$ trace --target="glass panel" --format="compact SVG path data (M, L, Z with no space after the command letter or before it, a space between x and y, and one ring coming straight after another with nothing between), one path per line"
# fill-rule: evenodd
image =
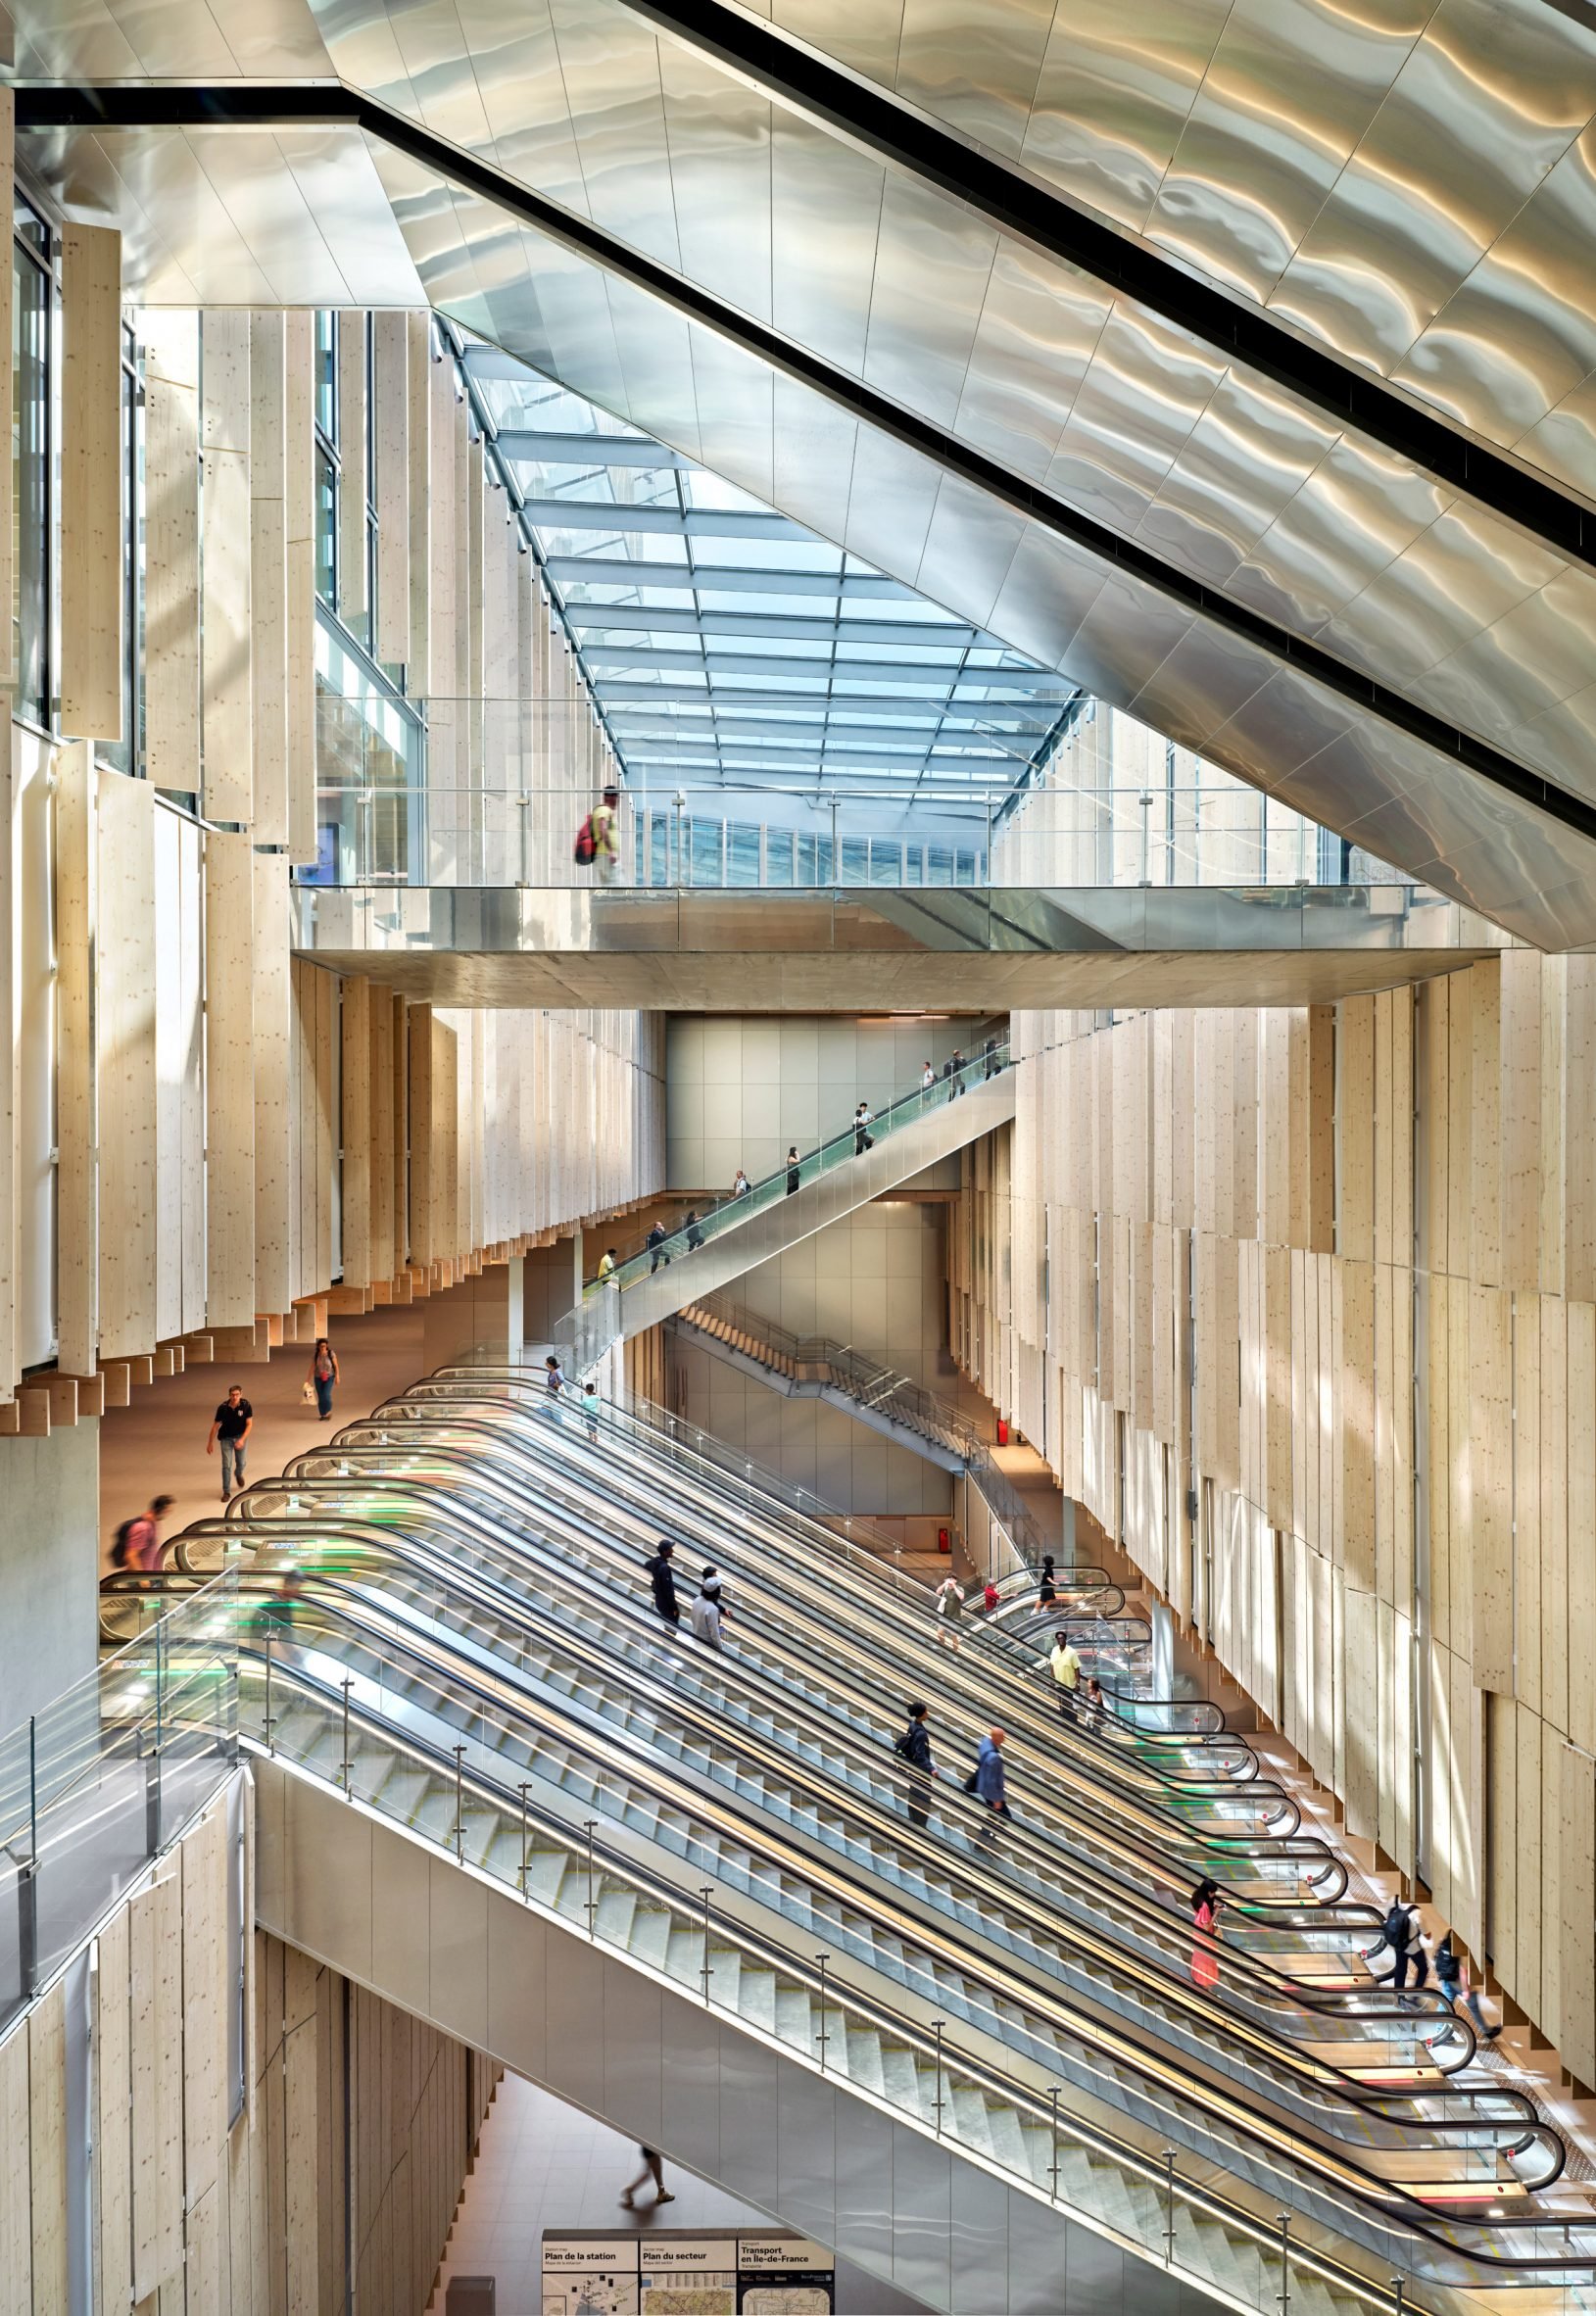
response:
M869 844L866 838L843 838L841 844L841 869L837 881L844 885L862 885L868 882L869 874L868 867Z
M881 839L870 839L869 844L869 882L874 885L895 886L903 883L901 844Z
M329 454L318 444L315 451L315 586L317 597L332 610L337 606L337 470Z
M733 822L728 831L727 884L740 887L756 886L760 883L760 832L759 826Z
M335 316L331 311L322 309L314 313L314 342L315 424L331 444L338 441L338 417L336 396Z
M795 881L794 866L795 839L792 831L775 828L766 830L764 882L770 886L790 887Z
M719 886L722 882L723 824L717 820L691 818L687 824L689 835L689 874L685 881L697 886Z

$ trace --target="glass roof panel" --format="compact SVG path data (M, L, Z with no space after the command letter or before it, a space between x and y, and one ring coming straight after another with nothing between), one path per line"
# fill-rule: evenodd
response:
M488 347L466 347L473 385L523 496L540 552L622 763L656 778L677 768L741 788L860 790L911 802L929 781L940 797L966 790L972 803L999 805L1046 761L1075 708L1075 687L837 545L807 532L749 494Z

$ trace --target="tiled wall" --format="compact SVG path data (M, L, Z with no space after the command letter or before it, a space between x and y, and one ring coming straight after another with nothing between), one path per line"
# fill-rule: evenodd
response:
M957 1045L974 1051L976 1024L944 1018L734 1017L689 1015L671 1018L666 1040L667 1180L671 1188L710 1190L728 1187L740 1163L754 1182L778 1167L792 1142L807 1153L824 1137L845 1131L861 1097L876 1111L917 1086L926 1058L939 1067ZM946 1162L945 1187L958 1187L957 1159Z

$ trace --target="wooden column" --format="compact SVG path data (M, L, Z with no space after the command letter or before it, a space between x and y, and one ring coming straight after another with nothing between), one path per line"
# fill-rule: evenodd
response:
M62 748L57 759L56 860L58 1052L57 1065L58 1361L64 1372L83 1376L93 1374L98 1358L98 1250L99 1195L95 1121L94 1005L91 975L96 946L97 851L95 779L90 743L84 739Z
M294 1300L296 1222L293 1192L292 1015L287 867L281 856L254 854L252 865L254 907L254 1058L256 1295L258 1312L286 1313Z
M314 672L315 597L314 586L314 473L313 315L308 308L285 313L284 547L286 560L287 654L286 719L289 855L296 865L314 861L316 850L315 775L316 715Z
M200 411L203 458L203 638L202 692L205 815L215 821L248 827L253 817L252 560L250 453L252 419L251 318L242 309L209 310L203 319L203 383Z
M63 729L74 735L117 741L122 737L124 591L121 400L121 234L113 228L68 223L62 240L61 535L61 713Z
M146 515L145 624L146 651L145 756L149 782L186 795L200 792L200 624L194 613L200 579L198 401L198 315L192 312L152 310L144 314Z
M256 1142L254 1073L254 855L247 836L212 832L205 840L207 1073L207 1324L217 1327L253 1327L258 1306L255 1276Z
M375 1275L372 1260L372 1182L371 983L357 976L344 979L342 992L342 1219L343 1281L346 1286L367 1286Z
M373 345L374 451L373 498L377 518L375 656L385 665L403 664L411 657L410 635L410 419L407 334L411 317L402 313L386 312L372 315Z
M279 311L254 313L250 318L250 626L253 822L256 843L282 847L288 841L287 656L288 652L285 525L285 315Z
M12 459L9 454L0 460L0 605L11 606L16 584ZM8 219L14 215L15 97L10 84L0 87L0 213ZM9 350L13 341L14 317L15 259L13 237L9 231L0 238L0 345ZM14 422L12 362L9 358L0 362L0 443L11 444ZM8 690L16 681L14 622L9 614L0 621L0 690Z
M153 787L107 772L99 782L98 841L97 1006L100 1222L99 1260L100 1350L105 1358L149 1351L156 1341L157 1159L156 923L152 900L156 883Z
M414 1003L408 1007L409 1109L409 1183L410 1262L418 1268L430 1264L441 1251L436 1242L434 1208L435 1141L434 1133L434 1027L431 1005Z

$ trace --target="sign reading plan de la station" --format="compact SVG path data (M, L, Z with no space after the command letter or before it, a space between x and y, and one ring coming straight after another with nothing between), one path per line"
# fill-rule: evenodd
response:
M542 2241L543 2316L835 2316L834 2258L825 2246L780 2232L651 2230L647 2235L620 2230L546 2233Z

